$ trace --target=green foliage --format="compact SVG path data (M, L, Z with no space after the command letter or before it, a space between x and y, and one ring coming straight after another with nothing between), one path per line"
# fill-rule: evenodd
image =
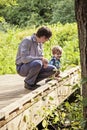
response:
M13 1L15 2L8 1L8 3L6 0L6 5L4 1L4 4L0 4L1 8L0 11L0 15L5 18L6 22L10 23L11 24L17 25L22 27L23 26L29 26L34 25L38 26L43 24L52 23L50 24L60 22L64 24L65 23L69 22L70 23L75 21L74 10L74 1L70 0L61 0L63 1L58 0L54 0L54 2L51 0L30 0L32 1L28 0L17 0L17 2Z
M34 25L38 26L39 25L44 23L42 22L45 22L48 21L46 22L50 21L46 19L49 17L50 17L50 12L48 16L48 13L50 9L50 3L47 1L38 1L40 0L35 1L31 0L32 1L26 0L28 1L22 0L23 1L18 0L17 3L17 5L13 6L7 7L3 10L3 14L1 12L1 15L5 15L4 16L5 18L7 22L8 22L15 25L23 26L27 26L30 25L28 26ZM47 6L48 4L48 8Z
M55 4L53 10L53 14L51 23L57 23L58 21L64 24L66 23L70 23L75 22L75 18L74 7L74 1L72 0L58 0L60 1L55 1L57 2L53 4Z
M70 103L67 101L62 104L57 108L51 112L51 114L44 119L42 123L43 129L44 130L45 130L45 128L48 130L50 129L48 128L52 128L54 130L61 130L59 129L64 130L76 130L80 129L78 130L83 130L82 124L85 122L82 120L82 113L81 115L82 111L82 99L80 95L76 95L77 98L76 99L74 102Z
M16 4L16 0L0 0L0 6L6 5L7 6Z
M11 30L10 29L6 31L8 32L6 33L4 32L0 33L0 44L1 42L0 47L0 74L13 73L17 72L15 70L15 63L14 60L15 62L15 57L17 45L16 42L18 42L14 34L16 34L17 30L16 29L14 30L15 29Z

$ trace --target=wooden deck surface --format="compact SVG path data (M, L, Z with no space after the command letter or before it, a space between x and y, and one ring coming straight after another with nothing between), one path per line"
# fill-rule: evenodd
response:
M24 77L22 77L16 74L15 75L9 74L11 75L4 75L0 76L0 109L1 109L6 106L10 104L11 103L12 103L18 99L29 93L29 90L25 89L24 86Z

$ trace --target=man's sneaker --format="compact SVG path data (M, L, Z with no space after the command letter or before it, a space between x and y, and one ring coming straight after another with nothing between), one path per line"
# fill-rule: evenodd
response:
M39 85L35 85L37 84L31 85L30 85L26 83L25 83L24 87L29 90L34 90L39 87L41 86Z

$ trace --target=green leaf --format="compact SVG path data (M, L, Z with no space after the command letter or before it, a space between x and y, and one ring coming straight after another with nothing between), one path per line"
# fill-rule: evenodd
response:
M62 112L62 118L65 118L66 114L65 112Z
M47 127L48 124L46 120L45 119L42 121L42 125L44 128Z
M59 121L61 120L56 116L54 119L53 123L55 123L55 124Z
M49 100L53 100L55 99L51 96L49 96Z

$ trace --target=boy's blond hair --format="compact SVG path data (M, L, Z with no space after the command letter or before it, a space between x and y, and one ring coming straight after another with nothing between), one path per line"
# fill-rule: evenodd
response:
M59 53L61 54L62 52L62 48L59 46L54 46L52 49L52 53L53 55Z

